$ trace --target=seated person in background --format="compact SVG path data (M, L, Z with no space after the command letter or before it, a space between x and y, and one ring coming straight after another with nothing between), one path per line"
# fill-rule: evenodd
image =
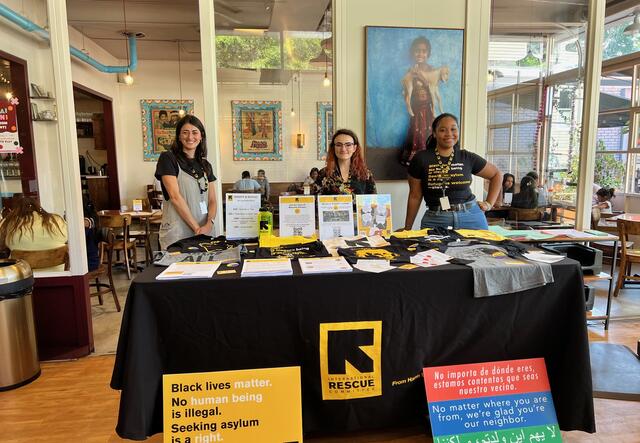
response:
M500 203L506 204L510 204L510 200L505 202L505 194L512 194L511 198L515 192L515 176L509 173L505 173L503 176L501 192L500 197Z
M615 197L615 188L603 188L598 189L596 193L597 203L592 206L595 208L599 208L601 214L612 214L612 206L611 199Z
M270 194L270 185L265 173L264 169L259 169L257 172L257 176L254 180L261 186L262 201L268 201Z
M304 180L303 185L303 189L305 186L309 186L310 192L310 194L317 194L318 190L318 187L316 183L318 176L319 172L318 168L315 167L310 170L309 176Z
M532 171L526 175L534 179L535 185L536 190L538 194L538 206L544 206L548 204L548 197L547 192L540 182L538 172Z
M534 209L538 207L538 193L536 189L536 181L530 176L528 175L523 177L520 184L520 191L513 196L511 206L515 208Z
M41 207L37 200L31 197L24 197L14 201L14 208L0 223L0 247L12 250L39 251L53 249L63 246L67 243L67 225L64 219L56 214L50 214ZM41 271L64 271L64 265L39 269Z
M86 195L83 195L83 207L84 219L85 239L87 252L88 268L90 272L98 268L100 264L100 262L97 236L98 226L98 216L93 204Z
M252 179L250 173L247 171L242 171L242 179L235 182L234 187L233 185L233 190L237 191L254 192L261 192L261 186L256 180Z

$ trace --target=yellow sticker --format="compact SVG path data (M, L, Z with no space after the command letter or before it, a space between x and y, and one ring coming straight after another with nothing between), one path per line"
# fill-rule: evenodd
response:
M217 271L217 274L222 275L227 274L231 274L236 273L236 270L231 269L229 270L223 270Z
M401 269L404 269L409 270L417 268L418 266L414 264L410 264L408 263L398 267Z

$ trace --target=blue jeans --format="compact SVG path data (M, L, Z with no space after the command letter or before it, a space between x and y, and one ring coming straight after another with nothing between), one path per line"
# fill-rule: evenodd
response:
M421 229L429 227L451 227L455 229L479 229L488 230L488 224L484 213L475 201L469 210L454 211L450 212L444 211L426 211L421 221Z

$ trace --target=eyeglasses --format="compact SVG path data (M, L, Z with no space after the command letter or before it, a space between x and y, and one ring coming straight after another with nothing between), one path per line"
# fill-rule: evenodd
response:
M348 149L352 148L355 144L351 142L342 143L338 142L334 144L335 148L339 149L344 148Z

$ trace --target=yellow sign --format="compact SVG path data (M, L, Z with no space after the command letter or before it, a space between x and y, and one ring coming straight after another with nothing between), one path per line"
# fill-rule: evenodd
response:
M133 211L135 212L139 212L143 211L143 203L142 199L133 199L132 208Z
M320 323L320 362L322 393L323 400L339 400L379 396L382 395L381 356L381 345L382 321L362 321L358 322Z
M163 376L164 443L210 443L223 441L227 443L280 442L302 442L302 425L300 371L299 367L275 368L184 374L171 374Z

